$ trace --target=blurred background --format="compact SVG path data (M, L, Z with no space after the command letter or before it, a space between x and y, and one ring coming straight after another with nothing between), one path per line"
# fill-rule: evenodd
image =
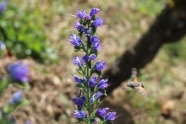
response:
M0 18L0 39L6 44L7 52L1 60L0 67L0 71L1 75L6 75L5 67L10 63L20 59L29 64L30 72L30 80L31 90L24 93L25 97L30 100L30 104L17 110L14 114L19 124L23 124L29 118L33 124L74 124L76 120L72 117L72 113L75 107L70 98L75 97L78 91L73 80L72 75L76 73L75 67L72 63L72 57L79 54L74 52L74 48L68 44L70 34L77 32L73 26L76 19L68 14L75 15L78 8L84 10L88 13L92 7L97 7L101 9L98 15L104 19L104 26L99 28L97 34L100 38L104 46L98 57L99 59L108 61L108 66L116 62L126 50L131 48L137 43L139 39L148 29L155 19L161 12L169 0L116 0L112 1L106 0L75 0L77 1L68 0L8 0L6 10ZM180 42L164 45L160 50L152 62L140 70L139 81L143 83L148 93L146 97L143 96L136 91L126 87L126 83L130 83L130 79L123 82L121 86L113 91L105 100L105 105L116 110L119 116L114 123L119 124L186 124L186 73L185 69L186 65L186 46L185 42L186 38L182 38ZM3 100L8 100L8 96L17 88L9 88L8 93L4 96Z

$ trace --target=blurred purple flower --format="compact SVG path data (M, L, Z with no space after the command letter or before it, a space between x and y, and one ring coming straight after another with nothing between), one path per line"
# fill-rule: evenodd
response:
M88 55L84 55L82 58L82 63L83 65L87 63L89 59L89 56Z
M71 34L70 39L71 37L70 43L74 46L80 46L82 43L82 41L80 37L75 34Z
M116 113L117 112L108 112L105 117L105 120L108 121L112 121L116 119L117 118Z
M93 16L97 14L100 10L101 9L96 8L92 8L92 10L91 10L89 15L92 17Z
M85 14L84 18L87 20L91 20L91 18L89 14Z
M93 25L96 27L100 26L104 23L103 22L102 18L98 17L94 20Z
M92 76L94 77L91 77L88 83L88 86L93 87L95 87L93 86L97 83L98 77L96 76Z
M82 12L79 8L76 15L78 17L76 18L83 19L86 14L86 13L83 9Z
M0 13L6 9L6 0L3 0L0 4Z
M110 109L108 108L101 108L103 109L99 108L98 109L96 112L97 115L103 118L104 118L104 117L108 111Z
M86 99L85 96L82 96L82 91L80 89L80 91L76 98L73 98L72 101L79 107L77 108L82 108Z
M85 77L82 79L80 78L76 75L73 76L76 83L77 82L79 84L85 83L86 79Z
M90 41L92 45L92 47L96 50L101 50L101 47L99 38L96 36L92 36L90 39Z
M93 53L90 57L90 61L93 61L97 56L94 54Z
M103 96L103 93L98 91L99 92L97 92L91 97L90 102L93 103L98 99Z
M25 82L23 83L28 82L28 76L29 74L28 65L24 64L23 63L19 61L19 62L14 63L9 65L7 68L8 71L10 76L15 80L17 80L15 81Z
M78 30L82 30L80 29L84 28L79 22L75 22L74 24L76 29Z
M106 68L106 61L102 62L100 61L102 60L98 60L94 66L94 68L95 70L100 71Z
M73 60L73 64L74 64L80 67L82 66L80 57L74 57Z
M75 110L73 114L74 117L78 119L83 119L87 118L87 117L86 113L82 110L81 111Z
M12 98L10 99L9 103L12 105L18 103L22 100L22 91L20 90L14 93Z
M102 90L108 87L109 86L108 81L108 79L103 79L99 81L98 84L98 88Z

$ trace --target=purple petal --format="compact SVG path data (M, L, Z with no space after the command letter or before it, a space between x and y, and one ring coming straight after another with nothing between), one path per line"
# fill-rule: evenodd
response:
M93 23L94 26L97 27L102 25L103 23L103 22L102 18L98 17L97 17Z
M96 8L92 8L91 12L90 10L90 15L91 17L97 14L100 10L101 9Z

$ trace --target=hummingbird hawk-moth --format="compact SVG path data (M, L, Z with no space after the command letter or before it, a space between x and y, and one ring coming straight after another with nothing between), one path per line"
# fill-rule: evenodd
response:
M137 72L136 68L132 68L132 72L130 73L132 73L131 78L131 83L127 84L127 86L133 89L135 89L139 91L142 95L146 95L146 90L145 92L144 85L142 83L138 82L137 76Z

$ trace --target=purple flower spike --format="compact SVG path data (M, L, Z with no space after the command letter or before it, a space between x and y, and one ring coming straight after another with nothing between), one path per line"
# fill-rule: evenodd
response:
M109 86L108 81L108 79L103 79L99 81L98 84L98 88L103 90L104 89L105 89Z
M97 115L101 117L104 117L109 109L110 108L101 108L103 109L99 108L96 112Z
M101 50L101 47L99 38L96 36L92 36L90 39L90 41L92 45L92 47L96 50Z
M91 61L95 60L97 56L94 54L93 53L90 57L90 61Z
M103 93L102 93L98 91L98 92L95 93L90 100L91 103L93 103L98 99L103 96Z
M96 8L92 8L91 12L90 10L90 15L91 17L97 14L100 10L101 9Z
M83 119L87 118L87 117L86 113L82 110L81 111L75 110L73 114L74 117L78 119Z
M102 60L98 60L94 66L94 68L95 70L100 71L106 68L106 61L102 62L100 61Z
M76 18L83 19L86 14L86 13L83 9L81 12L79 8L76 15L78 17Z
M91 87L95 87L93 86L97 83L98 77L96 76L92 76L94 77L91 77L88 83L88 85Z
M74 64L80 67L82 66L81 61L79 57L74 57L73 60L73 64Z
M80 46L82 43L82 41L80 37L75 34L71 34L70 39L71 37L70 43L74 46Z
M9 103L12 105L20 102L22 98L22 91L21 90L17 91L17 92L12 95L14 96L10 99Z
M21 62L15 62L17 63L10 64L7 69L9 73L10 77L12 77L14 80L26 83L27 81L28 83L28 76L29 74L28 65L26 65Z
M112 121L116 119L117 118L116 113L117 112L108 112L105 117L105 120L108 121Z
M0 13L6 9L6 1L4 0L0 3Z
M102 25L103 23L103 22L102 18L98 17L97 17L93 23L94 26L97 27Z

